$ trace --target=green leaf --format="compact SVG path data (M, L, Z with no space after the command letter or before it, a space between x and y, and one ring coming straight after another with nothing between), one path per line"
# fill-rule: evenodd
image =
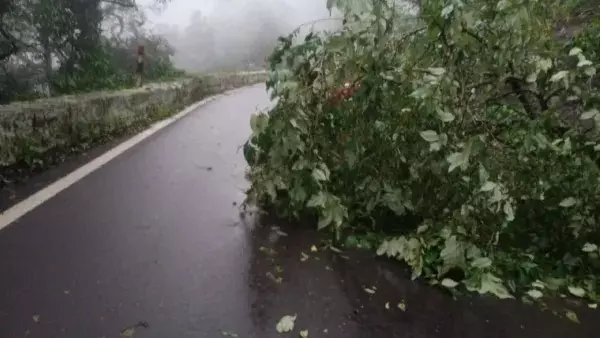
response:
M577 202L577 200L573 197L569 197L564 199L559 203L560 206L564 208L568 208L574 206Z
M426 130L420 132L421 137L428 142L435 142L439 140L439 136L436 131L430 130Z
M480 189L480 191L484 192L488 192L492 190L497 186L496 183L489 181L485 183L484 184Z
M449 278L444 278L441 283L441 285L447 288L455 288L458 284L457 282Z
M315 180L320 181L327 181L328 179L328 178L325 172L322 170L318 168L314 168L316 169L313 169L312 176Z
M444 111L440 109L437 110L437 115L439 119L443 122L450 122L454 121L455 117L452 113L449 113Z
M573 56L578 55L582 53L582 50L580 48L576 47L572 48L569 52L569 56Z
M490 273L487 273L483 275L482 274L481 285L478 291L481 294L490 293L496 296L501 299L510 299L514 298L508 291L499 278L494 275Z
M330 210L326 210L325 212L324 210L324 218L323 215L320 217L319 216L318 225L318 230L321 230L327 227L333 223L334 219L334 215Z
M577 67L580 68L586 66L590 66L594 64L590 61L585 59L583 59L578 62Z
M544 71L548 71L553 65L553 63L551 59L539 59L537 63L537 68Z
M590 110L585 112L581 114L580 119L582 120L589 119L593 118L597 116L599 112L597 109L592 109Z
M507 201L504 203L503 210L506 216L506 220L510 222L514 220L515 217L513 208L510 202L508 201Z
M568 291L573 295L577 297L582 298L584 297L586 293L584 289L580 287L568 286Z
M443 8L443 10L441 12L441 16L445 18L448 18L450 14L454 11L454 5L452 4L449 5Z
M534 299L538 299L542 297L543 295L544 294L540 291L536 289L532 289L532 290L527 291L527 295Z
M443 275L452 268L464 266L464 252L463 248L461 244L457 239L455 235L452 235L445 241L444 246L440 253L440 257L443 261L443 265L440 274Z
M447 161L450 165L448 171L449 172L451 172L456 168L464 163L464 158L463 154L459 152L455 152L447 157Z
M251 129L254 135L257 135L261 133L266 129L268 122L268 116L264 114L253 114L250 119Z
M408 247L408 242L404 236L402 236L395 239L383 242L378 249L377 252L378 255L387 255L388 257L392 257L403 258L404 253Z
M583 252L587 252L588 253L598 251L598 246L595 244L589 243L585 243L582 249Z
M325 198L323 194L321 193L313 195L307 203L307 207L313 207L311 208L318 207L323 207L325 203Z
M587 67L584 71L584 72L587 76L592 77L596 74L596 68L594 67Z
M471 262L471 266L477 269L483 269L491 266L492 264L492 260L487 257L479 257Z
M415 98L418 99L423 99L429 96L430 91L429 90L427 87L421 87L419 88L418 88L411 93L410 96Z
M506 0L501 0L497 3L496 8L499 12L503 11L509 6L509 2Z
M344 38L341 36L332 36L327 45L327 50L330 52L341 52L344 48L346 46L346 42Z
M427 68L428 72L432 74L432 75L439 76L444 75L446 71L445 68Z
M560 71L554 74L550 79L551 82L557 82L563 79L567 76L569 72L564 70L562 71Z
M545 283L541 282L543 281L535 280L537 281L532 282L532 284L531 284L534 288L541 289L545 289Z
M429 150L433 152L439 151L441 148L441 143L439 142L431 142L430 145Z
M423 233L427 231L429 227L427 224L422 224L424 225L420 225L417 229L417 234L419 234Z

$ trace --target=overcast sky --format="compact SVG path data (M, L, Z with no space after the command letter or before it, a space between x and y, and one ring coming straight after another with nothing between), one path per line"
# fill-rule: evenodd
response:
M250 66L258 62L262 64L274 46L278 36L286 35L302 24L329 17L329 12L326 8L326 0L172 0L160 11L152 11L151 7L156 7L156 0L137 0L138 4L147 10L148 18L146 27L163 36L175 50L173 60L176 66L191 71L202 71L219 68L241 67ZM330 29L328 20L318 24L315 29Z
M328 12L326 9L326 0L170 0L170 2L164 10L158 14L149 11L149 18L152 23L157 24L161 23L170 24L175 24L181 27L185 27L189 22L192 13L198 10L202 11L206 15L213 15L216 10L228 9L233 13L240 14L241 7L255 2L268 3L272 4L273 11L282 17L282 20L291 20L294 22L303 22L328 17ZM137 0L138 4L145 6L151 6L155 4L156 0ZM283 12L277 10L282 8L282 4L293 10Z
M203 71L244 67L252 67L257 64L263 64L275 46L278 37L287 35L300 25L318 20L317 25L304 25L300 35L307 34L312 28L318 31L339 29L342 20L320 20L331 17L326 7L327 0L169 0L165 8L158 12L149 9L156 6L157 0L135 0L145 9L148 16L146 27L165 38L175 52L172 60L178 68L193 71ZM363 1L355 0L357 5ZM395 0L403 4L404 0Z

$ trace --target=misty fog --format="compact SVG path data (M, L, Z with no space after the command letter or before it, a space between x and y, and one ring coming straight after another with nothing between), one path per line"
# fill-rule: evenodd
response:
M175 50L173 61L177 67L189 71L226 70L244 68L252 69L264 67L264 61L272 49L278 36L288 34L302 24L310 23L302 27L305 32L311 29L324 30L331 30L339 25L339 21L327 19L330 17L325 0L184 0L173 0L159 12L152 5L156 0L139 0L139 4L146 7L149 20L146 24L154 33L163 36Z

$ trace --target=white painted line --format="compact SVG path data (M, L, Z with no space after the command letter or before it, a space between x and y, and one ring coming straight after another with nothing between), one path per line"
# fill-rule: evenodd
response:
M0 230L11 224L23 216L43 203L91 173L150 136L185 116L199 107L226 95L231 94L231 91L216 95L195 103L173 116L155 123L150 127L113 148L79 168L22 201L0 214Z

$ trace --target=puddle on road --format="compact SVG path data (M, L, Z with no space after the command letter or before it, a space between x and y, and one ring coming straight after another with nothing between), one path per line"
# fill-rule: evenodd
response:
M592 337L600 326L593 321L597 313L584 308L576 309L582 324L578 325L567 320L518 301L506 300L502 301L491 297L471 295L463 296L455 300L445 291L428 285L421 281L411 281L409 270L399 263L375 256L369 252L354 251L338 253L320 248L320 234L313 230L263 218L260 226L251 226L252 257L249 268L251 316L258 335L262 337L277 337L274 324L283 316L297 314L296 326L309 331L313 337L461 337L494 337L529 338L533 336L550 337ZM317 250L310 250L315 245Z

